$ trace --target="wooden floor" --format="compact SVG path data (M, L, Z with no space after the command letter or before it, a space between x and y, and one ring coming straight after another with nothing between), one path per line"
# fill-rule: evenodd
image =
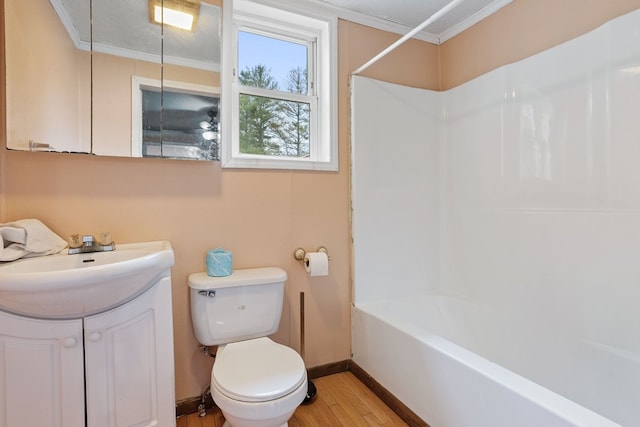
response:
M349 371L336 374L314 379L313 381L318 391L316 398L311 404L300 406L289 421L289 427L340 426L408 426ZM222 427L224 418L218 409L208 410L206 417L199 417L197 413L191 414L178 418L176 427Z

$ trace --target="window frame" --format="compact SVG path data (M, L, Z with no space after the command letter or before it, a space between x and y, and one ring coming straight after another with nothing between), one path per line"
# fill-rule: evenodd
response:
M294 12L264 5L258 2L249 0L225 0L223 18L223 56L221 124L221 162L223 168L251 168L338 171L337 117L337 50L336 46L337 20L331 17ZM310 103L309 156L305 158L249 154L241 153L239 141L239 102L241 94L263 96L278 100ZM238 31L246 32L307 45L308 49L308 94L304 95L240 85L238 81Z

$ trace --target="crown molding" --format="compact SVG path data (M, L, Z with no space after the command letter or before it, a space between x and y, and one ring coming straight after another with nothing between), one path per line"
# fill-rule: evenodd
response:
M375 17L323 2L319 0L249 0L266 6L277 7L303 14L313 14L326 17L338 18L352 22L401 35L403 35L414 29L412 27ZM438 44L438 36L422 30L414 38L434 44Z
M341 7L326 3L321 0L251 0L265 5L279 7L298 12L317 13L323 15L328 15L355 23L372 27L381 30L401 35L405 35L416 27L414 27L375 17ZM434 44L439 45L452 38L489 16L514 0L495 0L491 3L477 12L449 29L437 34L432 33L424 30L416 34L413 38Z
M441 44L461 33L499 10L513 1L514 0L494 0L493 2L454 26L438 34L437 36L439 40L437 44Z

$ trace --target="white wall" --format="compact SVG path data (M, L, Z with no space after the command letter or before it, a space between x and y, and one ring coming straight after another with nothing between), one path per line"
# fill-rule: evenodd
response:
M410 296L436 287L438 283L439 239L439 181L438 176L440 123L438 93L419 90L357 77L352 80L352 140L357 141L352 148L352 192L354 250L354 275L356 283L364 286L354 286L354 302L360 303L395 297Z
M613 317L625 316L627 301L640 297L640 178L640 41L640 12L634 12L576 40L488 74L446 93L446 114L442 179L447 199L444 214L447 219L447 267L442 289L507 310L538 316L540 307L545 307L545 317L555 314L562 318L570 314L580 318L605 310Z
M530 306L533 301L542 302L552 296L559 303L573 302L588 289L602 298L599 287L606 287L608 295L620 287L640 288L640 211L640 51L640 11L630 13L586 35L528 59L501 68L447 92L437 93L355 77L352 84L353 188L356 302L390 297L389 286L401 294L435 288L468 297L508 308L516 298Z

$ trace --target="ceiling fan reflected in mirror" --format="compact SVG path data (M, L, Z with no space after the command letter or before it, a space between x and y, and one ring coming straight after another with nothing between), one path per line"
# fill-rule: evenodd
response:
M214 140L218 138L218 131L217 114L214 110L209 110L207 114L208 115L208 119L199 123L201 129L203 129L202 137L206 140Z

